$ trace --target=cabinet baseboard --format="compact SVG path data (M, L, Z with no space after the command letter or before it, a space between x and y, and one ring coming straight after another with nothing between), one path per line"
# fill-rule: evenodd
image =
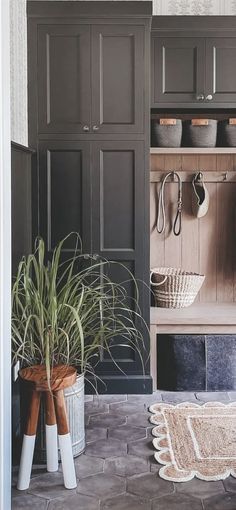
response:
M101 376L103 383L98 380L97 383L97 392L100 394L152 394L153 383L151 375L143 375L115 376L108 376ZM88 377L85 383L85 394L94 394L95 391L92 385L94 385L94 380L92 377Z

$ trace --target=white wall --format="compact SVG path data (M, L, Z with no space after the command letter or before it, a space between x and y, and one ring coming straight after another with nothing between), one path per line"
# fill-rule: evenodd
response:
M14 141L27 146L28 142L27 113L27 28L26 5L26 0L10 0L10 58L11 68L10 72L11 86L11 137Z
M9 0L2 0L0 3L0 510L11 510L11 316L11 200L11 174L10 129L10 69L9 48L10 44L9 23Z
M153 0L153 8L154 14L165 15L236 15L236 0Z

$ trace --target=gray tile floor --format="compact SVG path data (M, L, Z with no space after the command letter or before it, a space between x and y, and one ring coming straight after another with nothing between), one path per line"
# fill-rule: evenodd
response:
M151 431L148 408L150 404L162 401L173 403L192 401L200 403L215 400L225 402L236 399L236 393L187 393L157 392L152 395L114 395L95 397L90 396L86 397L86 440L87 444L85 453L75 460L76 471L78 479L78 488L70 491L64 489L61 471L54 474L48 474L43 466L38 466L34 468L29 490L22 493L16 490L13 482L13 510L165 510L236 510L236 479L230 477L226 481L208 482L200 481L196 479L185 483L174 483L165 481L158 477L157 473L160 466L154 461Z

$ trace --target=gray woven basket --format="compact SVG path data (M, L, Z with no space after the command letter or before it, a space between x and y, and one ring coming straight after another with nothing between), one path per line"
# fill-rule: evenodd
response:
M217 134L217 120L213 119L207 119L209 125L192 125L192 121L188 120L183 122L183 146L190 147L208 147L208 148L216 146Z
M156 121L152 120L151 125L151 145L154 147L172 148L181 147L182 131L182 123L181 119L175 119L176 123L175 125L161 125L160 120Z
M164 308L181 308L190 306L194 301L204 281L205 277L204 275L200 275L196 273L185 271L179 268L163 267L158 268L153 268L151 271L150 280L155 298L155 302L156 306Z
M228 120L222 120L224 121L219 121L218 125L217 144L218 146L229 147L236 147L236 125L234 124L231 125Z

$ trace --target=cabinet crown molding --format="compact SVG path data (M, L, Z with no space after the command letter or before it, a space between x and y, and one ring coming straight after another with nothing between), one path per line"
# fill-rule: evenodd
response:
M152 26L151 28L152 32L160 32L169 30L173 32L191 32L195 30L203 32L203 36L205 36L206 31L208 36L211 31L236 31L236 16L219 15L213 16L192 16L188 15L178 16L172 16L169 15L165 16L152 16Z
M97 18L108 17L106 18L117 17L130 17L134 18L141 17L152 17L152 1L136 1L132 0L120 1L70 1L28 0L27 5L27 14L28 18L41 17L64 17L62 18L85 17L90 18L94 16Z

